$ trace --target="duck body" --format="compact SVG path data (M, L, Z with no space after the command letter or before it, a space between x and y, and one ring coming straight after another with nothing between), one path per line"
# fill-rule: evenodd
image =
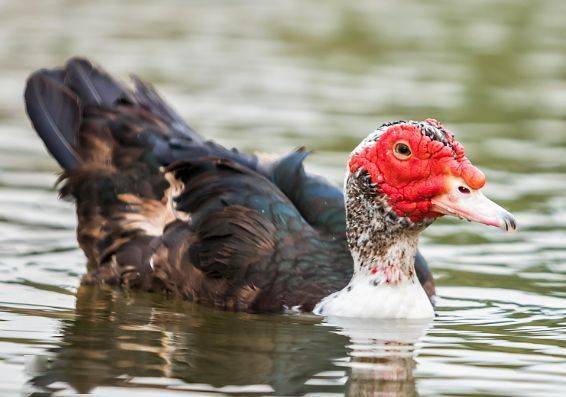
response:
M88 260L88 272L81 282L88 284L107 284L164 293L226 310L272 312L295 309L325 314L348 315L349 310L357 316L379 316L373 304L362 310L342 292L353 284L365 286L354 291L375 303L399 294L388 306L394 313L382 317L420 317L433 315L428 296L434 295L434 282L425 261L414 247L407 250L412 271L409 279L399 285L371 288L372 278L356 284L356 268L347 236L344 196L342 191L322 178L305 172L303 162L308 153L301 148L272 161L225 148L200 136L168 106L151 86L135 78L135 89L129 89L84 59L72 58L64 68L37 71L28 80L25 97L27 111L34 127L64 171L61 195L75 200L78 220L77 239Z

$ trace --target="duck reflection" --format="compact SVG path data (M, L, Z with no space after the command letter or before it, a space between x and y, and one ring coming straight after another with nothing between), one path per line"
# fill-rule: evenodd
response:
M347 383L346 392L347 396L413 396L418 394L416 389L413 371L416 366L415 355L415 345L431 326L432 320L390 320L329 318L326 323L339 329L338 333L349 338L349 361L343 364L350 368L350 375Z
M238 314L215 311L185 302L171 302L155 294L127 294L119 291L85 286L78 289L75 318L63 322L60 346L51 350L45 363L42 357L32 359L28 396L46 396L58 392L89 393L100 387L146 388L188 391L195 395L198 390L243 394L303 395L309 393L345 393L352 396L416 395L413 373L415 367L414 344L428 327L429 323L328 319L323 323L315 316Z

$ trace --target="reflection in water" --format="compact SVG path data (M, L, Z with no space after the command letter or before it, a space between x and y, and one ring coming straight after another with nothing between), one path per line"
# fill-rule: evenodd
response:
M78 392L86 393L101 385L139 387L139 378L145 378L142 386L193 390L189 384L209 384L210 390L227 385L262 385L256 389L262 392L276 390L278 394L295 394L312 375L331 364L331 360L345 355L343 336L334 333L330 339L326 328L311 326L318 321L315 317L305 319L286 316L260 316L219 312L182 302L169 303L152 294L140 294L129 297L117 292L81 286L78 293L76 318L64 323L61 347L55 350L55 354L47 371L32 380L33 385L53 390L52 384L63 387L69 385ZM154 384L149 378L167 378Z
M404 396L416 394L415 380L412 372L416 368L415 354L415 345L431 325L432 320L428 319L414 320L381 320L361 319L329 318L327 323L340 329L338 333L347 336L350 340L350 359L347 363L351 370L347 386L347 395L354 396L374 396L379 395Z
M397 395L415 394L413 345L431 323L396 321L390 322L331 318L321 325L318 317L289 315L261 316L220 312L183 302L167 302L152 294L126 295L118 291L83 286L79 290L75 318L63 322L61 346L53 350L48 358L36 357L29 366L34 372L28 386L30 396L48 395L57 392L97 393L99 387L140 387L171 391L213 392L256 394L297 395L316 391L339 392L347 379L346 394L353 396L390 394ZM344 371L337 371L336 365L344 367Z

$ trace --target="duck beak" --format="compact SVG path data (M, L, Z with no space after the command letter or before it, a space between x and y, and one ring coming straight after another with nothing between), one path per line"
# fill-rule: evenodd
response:
M475 222L497 227L506 231L516 231L517 225L515 218L506 210L483 195L482 191L473 189L468 186L463 179L459 177L452 176L448 178L448 192L444 194L432 198L432 210L441 214L454 216Z

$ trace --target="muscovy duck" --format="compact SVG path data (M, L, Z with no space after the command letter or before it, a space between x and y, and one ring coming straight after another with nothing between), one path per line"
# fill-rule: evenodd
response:
M441 215L452 215L509 230L515 228L515 220L509 213L481 194L486 176L471 164L455 137L436 120L394 122L381 125L353 150L348 162L344 194L321 177L304 172L303 161L308 154L303 148L276 159L266 159L227 149L200 136L165 103L152 86L133 76L134 89L130 89L84 59L73 58L62 68L35 71L28 80L25 95L26 110L35 129L63 170L61 195L75 199L78 219L77 239L88 260L88 271L82 283L117 285L160 292L229 310L264 312L295 310L335 316L394 318L424 318L433 316L434 281L425 261L417 250L418 234Z

